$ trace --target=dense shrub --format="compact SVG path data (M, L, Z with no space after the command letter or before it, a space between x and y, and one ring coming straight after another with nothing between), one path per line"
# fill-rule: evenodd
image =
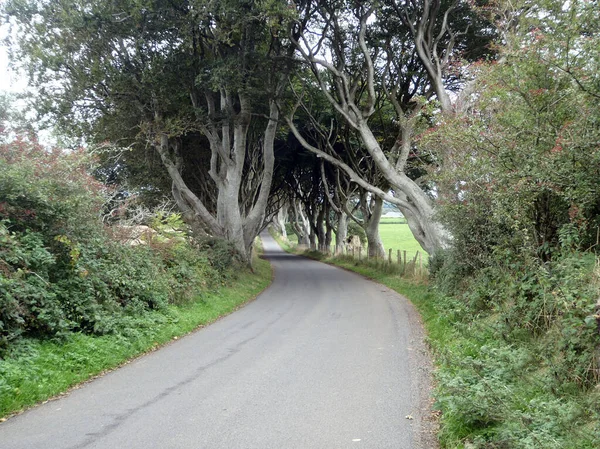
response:
M11 343L23 336L60 338L70 332L101 334L119 332L129 320L150 310L163 309L170 302L184 302L198 297L202 290L220 283L237 257L230 245L215 240L192 243L179 216L157 217L154 224L156 235L142 245L132 246L111 238L100 220L105 188L86 173L91 160L82 153L76 152L67 154L57 151L47 152L34 141L18 138L14 142L0 144L0 355L11 347Z
M366 245L367 241L365 230L359 225L354 221L350 220L348 223L347 238L350 239L355 236L358 236L362 246Z
M198 245L199 249L204 253L205 253L211 266L221 273L225 272L229 268L237 266L238 268L242 266L243 262L238 253L235 249L233 244L223 239L213 238L205 238L199 240Z
M444 297L457 330L456 341L449 343L446 355L449 364L441 370L439 402L444 414L442 439L448 447L499 448L596 448L600 443L600 409L598 400L600 336L595 308L600 292L597 263L600 216L600 132L598 58L600 11L589 2L563 2L545 1L537 4L539 11L521 16L518 32L509 35L500 63L482 63L472 68L477 74L477 95L469 115L444 116L438 129L432 129L423 137L422 144L445 149L438 153L444 161L437 178L441 208L438 216L453 236L451 248L431 260L436 288Z
M288 222L289 223L285 223L285 227L286 233L288 236L295 234L295 231L292 224Z

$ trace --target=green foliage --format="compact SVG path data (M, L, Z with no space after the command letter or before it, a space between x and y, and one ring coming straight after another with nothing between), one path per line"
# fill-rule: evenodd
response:
M597 106L600 90L598 82L598 10L587 3L577 1L566 8L559 2L545 2L540 6L546 13L523 18L529 31L512 38L512 45L504 49L504 61L500 64L480 64L472 68L479 74L479 96L472 115L446 119L437 131L429 134L424 140L446 149L443 174L438 180L442 186L443 204L441 218L453 235L460 269L472 272L488 265L498 258L497 251L509 258L521 254L548 260L561 248L585 250L596 245L600 219L600 153L597 142L600 137L600 117Z
M523 266L506 266L502 269L488 269L472 280L463 297L440 296L439 306L453 311L450 315L457 333L452 342L439 347L441 363L438 403L444 414L441 437L447 447L456 447L459 442L470 441L475 447L556 448L596 447L600 441L585 429L600 426L600 413L594 388L600 379L597 351L599 341L595 320L590 320L600 290L594 270L594 257L573 254L552 265Z
M215 268L219 272L223 272L229 268L238 267L244 264L232 243L222 239L212 238L206 238L199 241L199 247L206 255L211 266Z
M182 174L191 189L212 209L213 182L206 172L210 164L209 142L200 132L210 125L220 126L224 113L234 120L240 101L234 94L243 93L255 116L249 139L258 139L266 122L258 117L269 113L268 97L274 97L282 70L286 70L292 58L284 58L288 26L296 15L295 8L282 1L240 1L176 0L169 2L134 0L111 2L91 0L83 8L79 1L69 0L46 2L35 0L7 0L0 9L3 21L11 24L15 38L10 49L13 60L24 67L37 91L36 110L63 133L96 143L104 165L101 171L107 182L121 181L138 188L149 201L155 200L156 191L170 192L171 181L161 166L161 158L151 150L161 132L178 141L186 169ZM219 104L220 94L228 91L228 106ZM205 94L214 95L210 107L204 103Z
M234 310L246 301L254 297L267 286L271 278L271 270L267 261L257 259L254 264L255 269L252 274L247 270L238 271L237 279L213 292L204 292L202 299L176 305L168 305L165 310L149 312L139 315L122 316L120 332L99 336L72 332L59 342L26 338L15 343L9 356L0 361L0 417L47 399L92 376L118 366L129 359L147 351L151 351L173 339L192 331L201 325L205 325Z
M310 250L305 250L302 254L312 259L317 260L323 260L327 258L327 256L323 253L319 251L315 250L312 250L308 249Z
M446 117L438 130L431 130L421 142L445 148L443 168L438 179L442 198L439 216L453 236L452 247L432 258L431 267L439 297L439 313L449 316L456 332L452 341L438 349L442 364L439 374L438 402L443 414L441 439L444 447L495 448L591 448L600 446L600 412L597 389L600 378L598 351L600 341L594 309L600 293L596 255L600 208L599 146L600 130L598 67L599 11L588 2L568 3L548 1L538 4L536 11L519 17L520 34L510 34L500 63L474 65L480 88L471 116Z
M289 236L296 233L291 223L287 222L289 223L285 223L286 234Z
M366 245L367 241L367 239L366 234L363 228L355 222L351 220L348 221L348 225L347 234L348 238L352 238L354 236L358 236L360 240L362 246Z
M237 254L229 244L214 240L194 244L188 237L187 230L179 215L159 216L154 220L155 234L146 244L133 246L111 239L100 221L104 187L86 173L91 160L81 153L47 152L36 143L20 138L15 141L0 145L0 287L0 354L7 354L15 342L21 337L65 338L73 331L99 335L119 333L138 317L154 310L164 310L170 302L184 303L196 298L202 292L221 283L236 260Z

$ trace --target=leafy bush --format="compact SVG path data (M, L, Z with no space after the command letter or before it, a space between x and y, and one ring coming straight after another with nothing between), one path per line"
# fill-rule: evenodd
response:
M354 236L358 236L362 246L366 245L367 241L367 239L365 231L362 227L355 222L353 221L349 221L348 224L347 234L347 238L350 239Z
M130 327L131 321L151 310L162 310L170 302L186 302L198 297L202 291L220 283L237 258L235 250L229 245L215 239L193 244L180 217L159 215L153 224L156 234L145 244L133 246L112 239L100 221L105 188L86 173L91 161L81 152L64 154L57 151L47 152L34 141L19 138L0 146L0 354L6 352L16 340L23 336L60 338L71 332L97 334L116 333Z
M600 293L596 263L600 217L600 153L598 143L600 136L598 57L600 11L588 2L565 2L544 1L537 4L539 10L521 15L519 29L507 39L500 64L481 63L473 67L479 88L470 115L443 116L439 127L423 136L422 144L444 149L439 153L444 162L437 179L441 206L438 216L453 236L451 248L431 263L437 290L460 305L452 317L458 335L442 352L447 362L440 374L439 402L444 414L442 438L447 447L507 448L591 448L600 446L600 410L598 399L600 337L594 309Z
M236 266L240 267L243 263L233 244L223 239L213 238L206 238L198 240L198 246L201 251L205 253L211 266L220 273L224 273L226 270Z
M285 228L287 236L295 234L295 231L291 223L287 222L289 223L285 223Z

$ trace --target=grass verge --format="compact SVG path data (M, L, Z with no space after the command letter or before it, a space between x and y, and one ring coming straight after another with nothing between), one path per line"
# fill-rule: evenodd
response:
M212 292L203 292L202 298L183 305L171 305L166 310L150 312L136 318L128 328L115 335L95 336L80 334L72 334L62 341L24 340L17 350L8 358L0 362L0 421L35 404L60 394L72 387L104 372L113 369L142 354L152 351L177 338L210 323L232 312L262 292L271 283L272 271L268 261L256 257L253 264L254 272L240 272L230 284Z

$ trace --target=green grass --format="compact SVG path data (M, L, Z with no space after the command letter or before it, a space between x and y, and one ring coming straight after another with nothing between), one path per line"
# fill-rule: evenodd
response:
M421 247L414 237L411 231L406 223L402 223L400 218L382 218L379 227L379 231L382 242L386 251L392 248L394 257L396 257L396 250L407 251L407 258L413 258L418 250L422 255L423 261L428 260L427 254Z
M136 325L118 335L94 336L79 334L73 334L64 341L52 341L26 340L20 346L18 351L9 358L0 361L0 417L6 416L66 391L71 387L105 371L114 368L139 355L153 350L170 341L195 330L199 327L208 324L229 313L256 296L270 284L272 276L270 265L266 260L258 259L253 263L255 273L241 272L229 285L209 293L203 293L202 299L185 305L173 306L162 312L151 312L135 321Z
M403 218L385 217L381 219L379 229L381 239L386 251L393 249L393 257L396 261L397 251L398 250L407 252L407 258L413 259L418 250L421 254L424 263L428 260L428 255L423 250L420 245L413 236L411 231ZM290 243L297 244L297 236L292 233L287 235ZM335 235L332 240L335 241Z
M380 223L389 224L406 224L406 219L402 217L383 217L380 219Z

